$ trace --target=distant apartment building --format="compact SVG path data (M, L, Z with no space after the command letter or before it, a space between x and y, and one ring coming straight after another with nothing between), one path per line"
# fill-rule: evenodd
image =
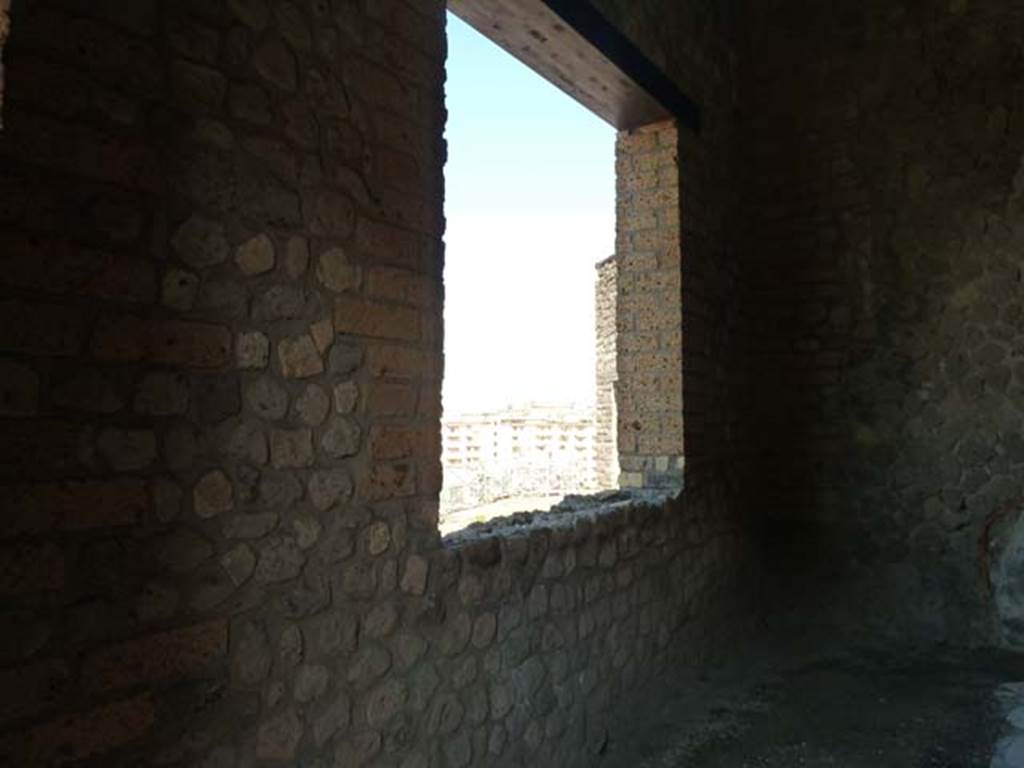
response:
M441 514L470 508L508 498L594 492L597 488L594 410L532 404L499 411L446 417L442 422L443 438L442 462L446 473L441 500Z

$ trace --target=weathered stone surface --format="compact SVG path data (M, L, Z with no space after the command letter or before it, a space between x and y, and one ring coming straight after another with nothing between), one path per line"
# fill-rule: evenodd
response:
M377 556L383 553L388 549L391 539L390 530L387 523L378 521L369 525L365 532L366 550L372 556Z
M174 615L178 608L180 597L177 591L167 585L156 582L149 582L143 586L134 603L134 613L138 620L144 624L164 620Z
M233 487L229 478L221 470L215 470L204 475L195 486L193 493L193 503L195 514L201 518L206 519L231 510L234 506Z
M257 275L273 270L275 263L275 249L273 241L265 234L260 234L248 240L236 249L235 260L241 271L247 275Z
M342 458L353 455L359 451L361 435L359 426L354 420L341 416L336 416L329 421L320 438L320 445L324 453L333 458Z
M259 417L268 421L275 421L282 418L286 412L288 404L288 395L284 388L269 377L261 377L248 386L245 393L245 398L248 405Z
M286 272L290 278L296 279L304 275L307 269L309 260L309 249L308 242L303 238L297 237L293 237L288 240L285 262L285 268Z
M150 466L156 459L156 439L152 431L144 430L105 429L100 434L97 441L98 452L114 471L129 471L143 469Z
M369 695L366 707L367 722L373 727L381 727L398 714L405 705L408 694L406 687L400 680L390 680L377 688Z
M361 649L353 659L348 669L348 680L359 687L364 688L387 672L391 667L391 657L387 649L379 646L369 646Z
M211 278L203 281L200 287L199 294L196 306L203 314L228 319L241 319L247 315L248 299L243 287L232 280L216 279Z
M332 318L328 317L321 320L310 326L310 334L319 352L323 354L327 352L334 340L334 331Z
M263 291L254 303L253 318L259 322L268 322L293 319L301 316L305 310L306 300L306 295L302 287L290 285L277 285Z
M289 667L297 665L303 659L303 642L301 630L295 624L289 624L282 631L278 641L278 656L281 663Z
M275 529L278 523L278 515L275 511L234 515L224 520L223 529L225 538L232 539L238 538L243 539L259 539Z
M294 539L290 537L275 537L270 539L259 549L258 560L255 577L258 581L267 582L280 582L289 580L298 576L305 562L305 557Z
M135 396L134 409L138 412L161 416L185 413L188 409L189 401L189 387L187 378L180 373L150 373L143 379Z
M261 625L251 622L244 622L234 634L234 648L231 661L231 667L234 678L243 686L250 687L258 685L266 679L270 671L272 660L269 642L265 629Z
M461 723L464 713L464 709L458 699L452 695L444 695L435 699L428 715L428 729L430 733L443 736L453 733Z
M215 550L207 539L189 530L181 529L155 538L152 545L154 554L158 562L170 570L180 572L186 572L192 570L212 556Z
M109 376L95 369L86 369L78 372L59 383L52 392L52 402L58 407L77 411L106 414L115 413L124 406L124 400L115 387ZM23 389L19 397L25 402L31 401L32 389L24 389L31 381L14 375L11 380L11 385Z
M229 248L222 224L199 216L193 216L180 226L173 237L172 244L179 258L188 265L198 269L209 267L227 260Z
M236 363L239 368L252 370L265 369L269 363L270 343L266 335L258 331L238 333L235 346Z
M351 478L345 470L338 469L334 470L325 470L314 472L310 477L308 489L310 500L318 510L326 510L338 502L346 499L351 495L353 487Z
M361 347L353 344L343 343L335 343L332 348L328 358L328 370L334 376L346 376L357 370L363 361L363 351Z
M313 455L312 432L307 429L286 430L282 429L273 429L270 435L270 443L271 463L276 468L296 468L310 466L313 461Z
M280 472L269 471L261 473L258 484L257 493L257 502L261 505L273 509L289 509L299 501L303 491L301 483L295 472L285 470L287 471Z
M242 397L239 391L239 381L237 376L203 376L195 379L196 403L199 408L199 415L205 424L216 424L231 416L236 416L242 409Z
M340 248L331 248L320 255L317 266L317 275L321 283L330 290L339 293L356 289L359 284L359 270L349 259L345 251Z
M359 396L358 385L352 381L346 381L335 385L333 392L335 411L339 414L351 414L355 409Z
M325 391L319 385L309 385L296 400L293 407L296 416L304 423L312 427L320 425L326 419L330 406L330 401Z
M306 550L313 546L318 540L322 531L322 527L318 521L312 516L300 516L292 521L292 527L295 534L296 542L301 549Z
M182 500L184 495L180 487L172 481L165 478L160 478L153 482L152 491L152 509L156 520L161 523L167 523L177 519L180 513Z
M348 697L343 693L339 693L323 712L313 720L313 730L314 740L317 746L322 746L336 734L343 731L348 727L351 717L351 703Z
M239 544L220 557L221 565L235 586L242 586L252 574L255 568L256 558L251 548L245 544Z
M223 434L222 446L227 455L248 461L257 466L265 464L268 458L267 438L259 424L251 421L244 421L237 424L228 424Z
M233 84L228 93L228 106L232 116L243 121L259 125L270 125L273 120L273 113L269 97L261 87L251 84Z
M257 733L256 750L257 757L264 760L290 761L294 758L298 744L302 737L304 728L301 720L293 709L289 709L271 718L260 725Z
M191 310L195 304L199 293L199 278L193 273L179 269L169 269L164 276L162 284L162 301L165 306L183 312Z
M330 678L329 670L321 665L302 665L296 670L293 694L296 701L304 704L317 700L326 692Z
M357 622L351 617L338 610L333 610L309 620L304 626L303 633L306 640L307 659L316 660L324 660L340 652L351 652L356 648L357 638Z
M283 43L275 39L269 39L258 47L254 56L253 63L256 70L267 82L285 91L294 91L297 86L296 61L294 56Z
M312 339L307 335L292 339L285 339L278 343L278 353L282 374L289 378L306 378L320 374L324 370L323 361Z
M403 575L401 581L401 587L404 592L415 595L420 595L424 594L426 587L429 568L429 563L425 558L414 555L407 558Z
M438 644L439 650L445 655L454 656L463 651L466 647L469 641L472 629L472 623L468 613L462 612L447 619Z
M268 0L228 0L228 6L236 17L246 24L257 30L264 29L270 17L270 5Z
M227 88L227 79L215 69L183 60L177 60L171 63L171 81L175 102L183 109L190 112L204 113L217 112L224 100Z
M351 200L346 196L331 190L309 190L303 196L303 210L312 232L320 236L342 239L350 237L354 228L355 218L355 209Z
M287 42L293 47L300 50L310 49L312 41L312 35L304 12L292 2L281 2L275 8L274 15L281 33Z

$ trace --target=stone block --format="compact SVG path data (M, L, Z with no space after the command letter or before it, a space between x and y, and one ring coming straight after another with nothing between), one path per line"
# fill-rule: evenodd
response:
M296 541L290 537L274 537L269 540L259 549L257 567L255 573L255 577L258 581L268 583L275 583L287 581L299 575L305 562L305 556L299 548Z
M266 368L269 362L270 342L266 335L257 331L239 333L236 340L235 350L236 364L239 369L261 370Z
M261 539L277 527L279 520L278 513L272 512L267 512L240 514L232 516L224 520L223 527L223 535L229 539Z
M182 414L188 410L190 394L187 377L179 373L169 373L161 372L148 374L142 380L134 399L134 408L136 412L159 416Z
M328 423L320 438L320 444L324 453L331 458L343 458L354 455L359 451L361 439L361 433L359 425L353 419L342 416L335 416Z
M333 391L333 398L335 407L335 411L339 414L351 414L355 409L359 396L359 389L357 384L353 381L347 381L336 384Z
M336 238L342 240L351 236L354 227L355 217L354 203L346 196L330 190L306 190L303 195L303 212L308 226L314 234L324 237Z
M156 437L151 430L112 429L104 429L99 435L96 446L98 452L109 467L115 471L122 472L134 471L144 469L152 465L156 459L157 449Z
M298 468L310 466L313 461L312 431L308 429L297 429L293 430L275 429L270 432L270 452L272 465L276 468Z
M345 470L340 469L316 471L312 474L309 481L308 491L310 500L315 508L322 511L327 510L335 504L350 497L353 487L352 479Z
M295 415L305 424L312 427L319 426L326 418L330 408L330 400L323 388L317 385L309 385L296 400L293 407Z
M293 237L288 240L285 259L285 272L292 280L297 279L305 274L308 266L309 258L309 250L308 241L300 237Z
M260 234L244 242L236 251L235 260L240 270L246 275L252 276L262 274L274 268L276 260L274 242L265 234Z
M192 216L179 226L172 240L172 245L179 258L186 264L197 269L206 268L225 261L229 254L229 247L223 227L220 223L200 216Z
M330 290L339 293L355 290L359 285L359 271L357 266L350 261L346 252L340 248L332 248L321 254L318 260L317 275L321 283Z
M261 724L257 732L256 747L256 755L260 760L290 761L294 759L297 748L304 732L303 724L294 709L288 709L282 713L272 717Z
M199 518L207 519L229 511L234 508L234 497L232 483L223 471L215 470L204 475L196 485L193 492L193 507L196 514Z
M194 273L181 269L171 268L165 273L162 283L161 295L163 305L181 312L188 312L195 306L199 292L199 278Z
M323 361L312 339L307 334L298 338L281 340L278 345L278 353L282 374L288 378L307 378L324 372Z

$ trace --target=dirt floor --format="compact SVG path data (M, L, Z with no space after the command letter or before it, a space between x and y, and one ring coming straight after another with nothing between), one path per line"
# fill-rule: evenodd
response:
M952 655L905 656L851 651L831 657L785 663L761 660L709 672L650 702L639 727L626 734L612 732L604 757L596 764L604 768L985 768L1024 768L1024 756L993 759L994 751L1007 756L1013 748L1012 710L1024 713L1024 686L1005 685L1024 680L1024 656L989 651Z

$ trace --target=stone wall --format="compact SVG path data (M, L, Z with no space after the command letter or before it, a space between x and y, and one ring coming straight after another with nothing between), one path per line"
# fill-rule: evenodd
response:
M847 628L927 642L983 643L997 638L997 611L987 583L999 560L1003 526L1019 516L1021 484L1024 401L1021 268L1024 234L1024 9L1018 3L846 1L825 5L797 0L747 4L750 39L744 96L748 208L747 246L760 355L752 398L758 421L765 540L774 572L790 576L779 586L799 624L826 617ZM1020 603L1020 563L1010 569Z
M735 625L741 548L733 498L700 482L686 500L625 500L621 506L544 518L519 534L504 530L442 545L439 538L443 110L444 4L426 0L277 1L41 0L20 7L8 50L7 128L0 139L0 468L4 509L0 545L0 762L15 764L194 765L587 765L606 737L612 705L678 665L701 660ZM730 80L717 26L681 25L671 49L709 52L684 79ZM704 138L687 137L685 155L722 170L729 123L714 118ZM720 186L706 174L694 174L710 200L703 226L718 234ZM632 33L658 56L666 31L654 25ZM709 115L731 115L732 105L710 100ZM645 2L645 24L658 17L659 3Z
M619 134L616 147L616 299L615 308L617 384L616 388L617 438L621 487L647 487L680 484L683 471L683 384L678 139L678 127L670 121Z
M619 486L619 464L618 460L616 391L617 375L616 315L617 287L617 259L613 256L596 264L597 275L595 286L595 444L594 452L596 480L598 489L611 489Z
M3 89L4 82L3 59L3 50L10 32L10 0L0 0L0 127L2 127Z
M754 484L756 455L752 436L747 385L754 371L748 351L757 317L748 312L746 269L741 237L743 173L737 158L741 109L738 85L740 25L736 3L667 3L656 0L597 0L593 2L702 108L699 134L683 127L672 134L664 130L658 139L666 151L649 154L650 165L639 167L641 183L644 173L672 174L667 154L674 154L678 186L664 190L680 208L671 226L678 230L678 239L658 239L658 229L639 236L639 244L667 262L678 258L682 326L678 342L681 347L683 421L681 425L687 502L743 536L752 529L745 519L760 493ZM737 547L737 561L753 569L752 548L745 542ZM620 137L620 152L632 142L650 142L652 135L642 138ZM757 580L741 576L743 588Z

